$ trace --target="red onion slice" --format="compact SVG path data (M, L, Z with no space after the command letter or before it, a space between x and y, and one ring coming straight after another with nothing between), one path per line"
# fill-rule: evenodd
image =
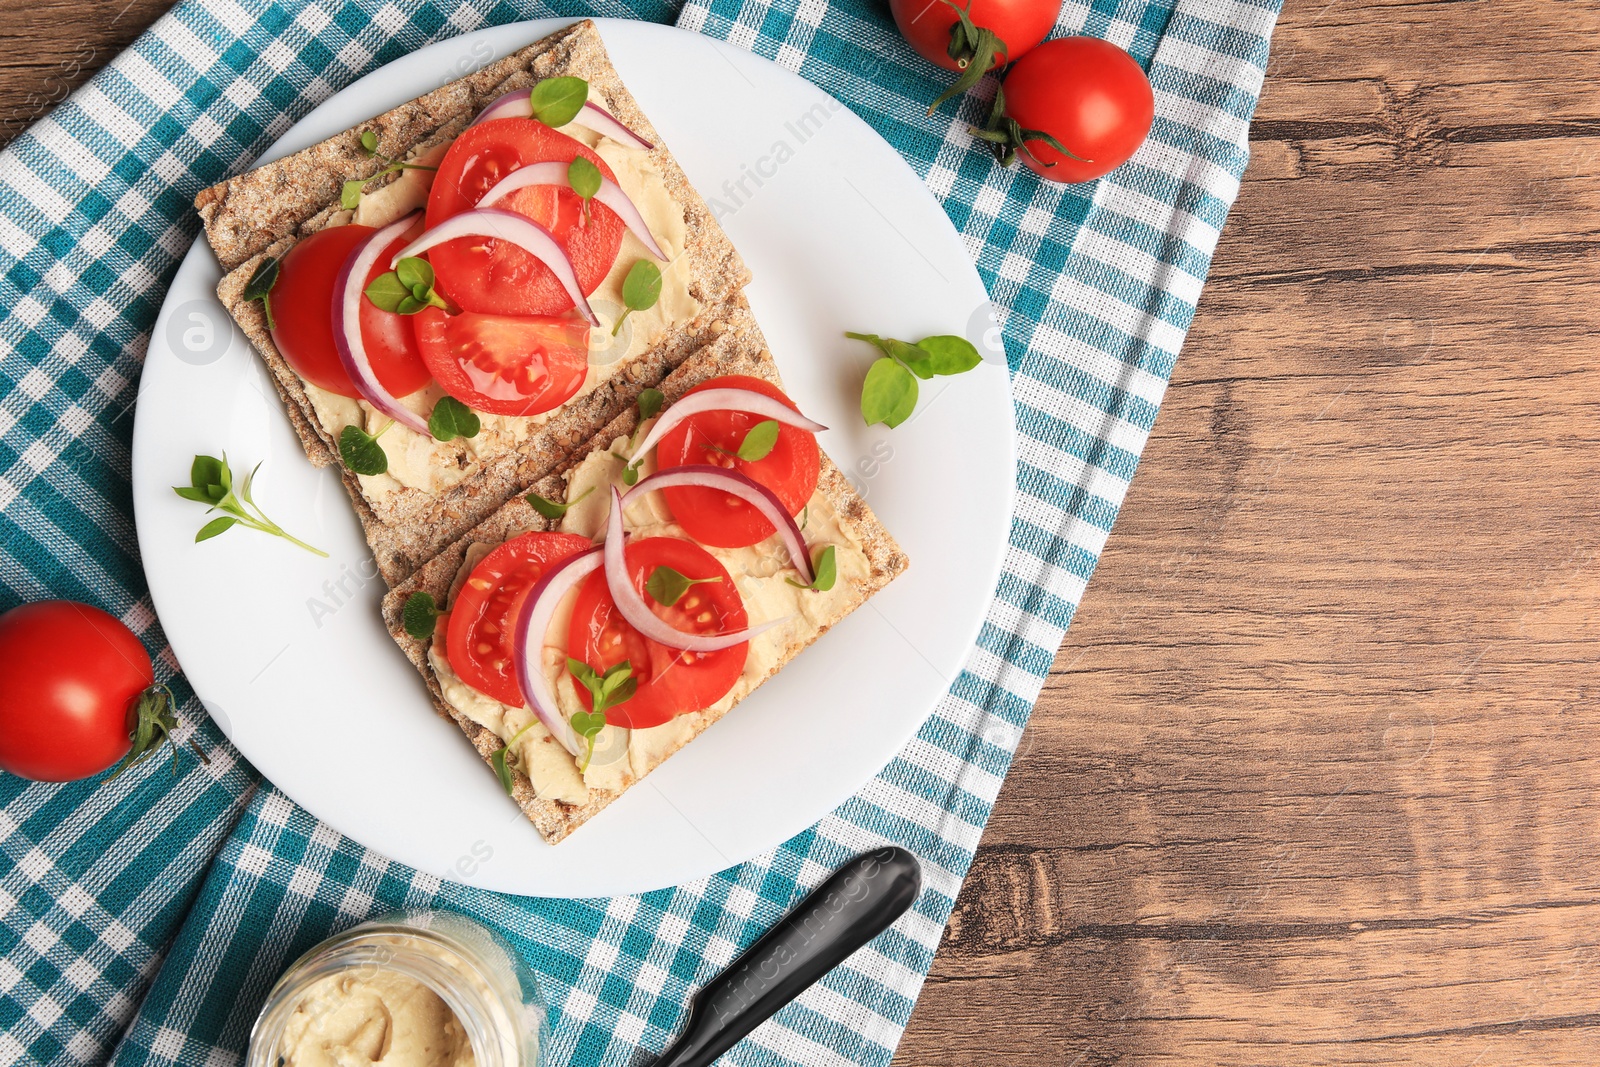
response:
M464 237L482 237L507 241L538 259L551 269L577 307L592 326L598 327L602 324L589 305L568 254L544 227L522 215L496 208L480 208L455 215L426 231L393 258L392 265L404 258L418 255L444 242Z
M791 563L808 586L815 578L807 547L800 529L775 493L744 474L707 464L680 466L656 473L642 480L623 497L623 509L637 496L657 489L690 486L719 490L733 495L755 507L775 528L791 558Z
M488 208L512 192L534 185L569 186L568 164L550 161L537 163L517 169L495 184L478 202L478 208ZM655 240L638 208L618 185L602 175L600 188L593 198L614 211L655 257L664 261L668 258Z
M559 562L537 583L524 598L516 620L514 635L518 683L526 701L552 736L572 755L581 756L586 746L559 711L559 703L543 671L542 652L545 636L563 597L575 586L604 563L599 546Z
M653 149L654 145L637 134L605 110L592 102L586 102L578 117L574 121L627 146L648 151Z
M695 635L679 631L655 614L634 586L628 574L624 552L623 511L621 495L613 485L611 509L603 549L606 582L613 600L626 621L645 637L667 647L692 652L713 652L747 642L759 634L788 620L788 616L742 630L717 635Z
M426 421L418 414L407 409L382 385L372 367L360 330L360 303L365 287L365 279L385 248L414 223L419 212L413 213L378 230L352 249L341 268L333 289L333 335L339 360L359 393L373 407L396 422L422 435L431 436Z
M650 151L655 146L637 134L601 107L587 101L573 122L585 126L626 146ZM495 119L511 117L532 118L530 90L515 90L500 97L486 107L474 120L472 125Z
M807 418L778 399L751 390L730 387L704 390L686 395L673 403L661 416L632 455L635 460L645 455L656 446L664 435L690 416L708 411L725 410L745 412L814 433L826 430L826 426Z

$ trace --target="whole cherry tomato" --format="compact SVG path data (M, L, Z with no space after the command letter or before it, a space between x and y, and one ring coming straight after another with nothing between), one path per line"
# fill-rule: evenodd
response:
M22 605L0 615L0 769L39 781L70 781L94 775L131 756L130 762L150 753L175 725L165 688L154 686L152 662L141 642L116 618L94 607L67 601L47 601ZM144 741L141 750L133 753L135 733Z
M1001 43L994 67L1015 60L1039 44L1052 29L1061 7L1061 0L970 0L962 5L974 27L991 32ZM976 42L966 42L968 55L966 62L949 55L953 27L959 22L958 6L953 0L890 0L890 9L899 30L910 45L925 59L949 70L965 70Z
M1105 175L1129 159L1146 138L1153 122L1154 100L1150 83L1137 62L1122 49L1106 41L1087 37L1069 37L1048 41L1026 55L1012 67L1003 80L1004 111L1012 137L1000 147L1015 150L1026 166L1047 179L1066 183L1087 181ZM1056 150L1038 136L1041 132L1055 138L1071 155Z

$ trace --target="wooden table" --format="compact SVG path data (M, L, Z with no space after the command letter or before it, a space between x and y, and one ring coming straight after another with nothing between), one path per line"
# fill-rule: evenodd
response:
M1591 1064L1600 1059L1600 807L1600 368L1600 4L1288 0L1254 132L1253 161L1140 473L1019 754L896 1062L907 1067L1058 1067L1107 1064ZM44 0L7 13L0 45L0 122L33 95L83 77L168 6L165 0L99 5ZM93 53L70 75L55 65Z

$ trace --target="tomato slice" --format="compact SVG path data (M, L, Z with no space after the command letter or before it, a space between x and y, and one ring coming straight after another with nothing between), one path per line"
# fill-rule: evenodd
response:
M361 397L339 359L333 337L334 286L343 264L356 245L376 231L372 227L351 224L323 229L297 242L284 257L270 297L275 326L270 332L276 347L299 376L319 387L347 398ZM432 379L405 316L384 312L366 299L361 300L360 329L376 378L397 398L421 389ZM392 255L422 231L415 226L389 246L368 274L367 284L386 271Z
M588 369L588 323L567 317L497 315L468 312L452 315L432 306L413 316L413 328L423 361L444 390L476 411L502 415L531 416L553 409L572 397L584 383Z
M569 163L580 155L594 163L606 178L615 181L615 174L597 154L582 143L535 120L513 117L486 122L466 129L445 154L432 187L426 217L428 228L473 207L494 184L515 170L539 162ZM474 237L448 241L429 252L438 290L464 310L509 315L553 315L574 307L574 303L548 266L521 249L504 241ZM494 205L526 216L546 227L569 254L584 294L591 294L607 276L620 250L625 227L620 217L602 204L592 202L586 218L581 198L567 186L535 186L517 192Z
M526 703L518 682L515 664L514 631L516 615L524 597L555 563L593 547L590 540L570 534L533 532L506 541L483 558L467 577L450 610L447 634L447 657L453 670L468 685L502 703L520 708Z
M748 642L706 654L675 650L644 637L622 617L608 591L603 568L590 575L580 587L569 626L568 653L602 672L627 659L638 682L635 696L607 711L608 723L643 729L665 723L677 715L709 708L732 688L745 666ZM677 629L694 634L716 634L747 627L746 609L731 576L711 554L690 541L666 537L633 540L624 551L632 582L657 615ZM671 607L660 605L644 591L649 576L659 566L668 566L691 578L719 580L694 585ZM585 708L593 708L589 692L580 685L576 691Z
M797 515L816 490L820 472L820 454L814 433L781 425L776 444L768 455L752 462L738 458L736 454L748 430L763 420L761 416L737 411L712 411L693 415L662 437L657 447L657 469L693 464L713 464L742 473L773 491L791 515ZM753 545L772 535L776 529L751 505L719 490L691 486L663 489L664 498L676 521L690 537L708 546L732 548ZM713 388L744 388L775 398L792 408L799 409L779 388L759 378L735 375L712 379L692 389L690 393Z

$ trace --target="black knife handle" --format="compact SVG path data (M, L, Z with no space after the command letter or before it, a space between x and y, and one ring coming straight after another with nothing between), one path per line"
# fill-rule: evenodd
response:
M656 1062L654 1067L707 1067L748 1033L890 925L911 906L920 891L921 873L917 859L904 849L889 846L856 856L806 897L788 915L753 944L693 998L685 1032Z

